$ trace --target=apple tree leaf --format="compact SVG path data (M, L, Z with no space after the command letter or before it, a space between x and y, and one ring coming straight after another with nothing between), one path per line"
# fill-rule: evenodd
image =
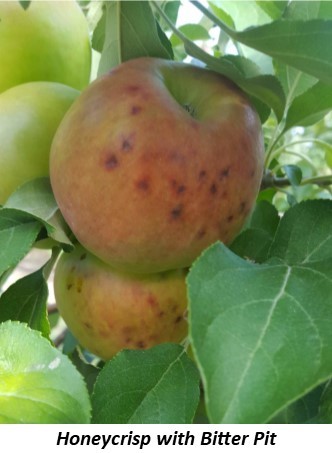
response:
M330 380L328 384L325 386L324 391L321 398L320 411L320 419L322 423L326 423L331 424L332 422L332 381Z
M276 60L313 76L327 83L332 83L332 49L329 44L332 39L332 21L323 19L301 20L288 20L280 19L262 25L254 26L250 26L242 31L237 31L230 27L208 10L198 1L191 2L234 40L265 54L270 56Z
M283 17L287 19L305 20L312 19L332 19L332 3L328 1L313 1L299 0L301 1L289 2L285 11Z
M332 39L332 20L313 19L307 21L279 20L256 27L251 27L239 33L229 29L228 31L231 37L246 45L269 55L275 59L313 76L327 83L332 83L332 49L329 44Z
M162 344L145 351L124 350L107 363L98 376L92 397L93 414L92 419L93 423L159 423L191 423L199 401L199 378L197 370L180 345L170 344Z
M287 113L286 121L284 131L288 130L295 126L309 126L321 120L332 108L332 90L331 85L321 82L317 82L316 84L294 99Z
M37 178L26 183L21 186L10 196L5 205L6 208L16 209L29 214L42 222L47 230L48 236L69 248L73 245L68 237L69 229L65 223L55 200L49 178Z
M47 314L47 308L48 288L43 275L43 270L41 269L18 280L9 287L0 297L0 323L9 320L24 322L31 328L39 331L48 339L50 332L50 327Z
M323 395L326 385L322 384L314 389L304 396L288 406L274 417L270 422L273 424L297 424L320 423L329 423L327 418L321 414L322 395Z
M241 258L219 243L210 247L193 265L188 277L190 337L193 349L203 380L208 415L211 423L265 423L283 409L332 377L332 330L330 325L332 317L332 202L327 200L317 200L300 203L289 209L281 219L268 253L268 259L260 265Z
M230 246L231 250L240 257L260 263L266 260L280 220L278 212L272 204L266 201L260 201L256 206L251 217L247 228L240 233L235 239Z
M283 16L284 12L287 7L288 1L286 0L276 0L278 1L271 0L265 1L260 0L256 0L257 5L272 19L275 20L280 18Z
M210 39L210 36L206 28L199 24L197 24L187 23L179 27L179 30L189 39L193 41L198 40L206 40ZM173 34L170 39L172 46L176 46L181 44L182 42L178 36L174 34Z
M299 186L302 180L302 172L301 168L295 165L285 165L282 167L285 172L290 183L293 187Z
M105 38L100 63L98 70L98 76L105 73L122 62L135 58L145 56L164 58L169 59L173 58L171 47L168 42L168 39L157 23L150 6L149 2L143 1L131 1L127 2L119 1L107 2L104 13L105 17L100 20L105 22Z
M23 323L8 321L0 324L0 423L89 423L90 417L90 403L88 393L82 377L67 357L51 345L49 341L41 336L40 332L31 329Z
M28 253L36 239L41 228L40 222L35 219L30 215L13 209L2 208L0 211L0 276L6 271L12 267L17 265L22 258Z

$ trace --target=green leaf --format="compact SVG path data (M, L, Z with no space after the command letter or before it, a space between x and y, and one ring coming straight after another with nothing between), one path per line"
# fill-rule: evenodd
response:
M318 79L310 75L304 73L292 67L279 62L280 61L274 61L274 66L276 74L282 85L287 98L287 104L291 105L294 99L299 96L305 92L310 88L317 83Z
M4 209L0 209L0 275L12 267L17 265L20 260L28 253L36 239L41 228L40 223L27 214L11 209L2 208Z
M248 46L267 54L280 61L299 70L309 74L327 83L332 83L332 48L329 44L332 40L332 20L325 20L317 19L308 21L297 21L279 20L257 27L252 27L242 32L235 32L229 29L230 36Z
M52 190L50 183L48 178L39 178L28 182L19 187L8 199L4 207L19 210L30 214L39 220L47 222L54 214L58 209Z
M104 44L105 38L106 17L106 13L104 8L103 13L96 26L93 32L91 43L93 49L99 52L102 52Z
M122 62L135 58L145 56L164 58L169 59L174 57L170 51L170 46L165 47L164 43L168 38L164 35L161 42L160 33L164 33L158 27L150 6L148 2L144 1L115 1L111 2L106 2L105 17L105 38L98 73L100 75L105 73Z
M291 185L295 187L300 185L302 180L302 172L301 168L295 165L286 165L282 167L284 169L285 173L291 184Z
M174 0L170 0L169 2L168 0L163 8L163 9L168 18L174 23L176 23L178 15L179 9L181 5L180 1Z
M327 200L305 201L288 210L280 221L266 262L258 265L241 259L221 244L216 244L208 249L191 268L188 279L190 336L194 354L200 370L205 389L207 411L211 423L265 423L277 413L332 377L332 330L330 325L332 317L332 238L331 234L332 214L332 202Z
M284 130L285 131L295 126L308 126L314 124L323 118L332 108L332 86L319 81L315 85L299 96L295 98L287 113L286 122Z
M53 194L50 182L48 178L38 178L24 184L13 193L6 202L5 207L21 211L29 214L43 223L47 230L49 237L50 237L68 247L72 247L72 244L67 235L69 230L62 217Z
M31 1L32 0L19 0L19 2L21 6L24 10L27 10L30 5Z
M279 0L275 1L271 0L256 0L257 5L272 19L274 20L279 19L283 15L284 11L287 6L288 2L287 0Z
M323 0L321 1L313 0L309 1L305 0L304 1L296 0L289 3L285 11L284 16L287 20L288 19L306 20L319 18L322 19L332 19L332 2Z
M193 41L198 40L206 40L210 39L210 36L208 32L203 26L199 24L194 24L188 23L179 27L179 30L189 39ZM173 34L170 39L172 46L176 46L181 44L182 42L179 37Z
M332 202L328 200L313 200L303 202L295 206L291 210L287 211L279 225L274 241L269 254L270 258L277 258L281 259L289 265L306 263L326 260L332 258L332 237L331 233L332 215Z
M324 422L322 418L319 413L320 409L321 398L325 387L324 385L320 385L314 389L302 398L299 399L292 404L287 407L273 418L270 422L274 424L294 424L315 423Z
M332 422L332 381L329 381L328 385L325 387L321 400L320 413L320 417L323 423L326 423L331 424Z
M120 353L104 366L97 379L92 399L93 412L92 423L128 423L132 424L139 423L191 423L199 401L199 377L196 369L180 345L170 344L163 344L145 351L134 351L126 350Z
M243 258L251 260L260 263L266 261L280 219L276 208L270 203L266 201L260 201L256 206L249 223L248 228L241 233L233 242L230 247L230 248L234 253Z
M41 269L33 273L18 280L7 289L0 297L0 323L9 320L24 322L28 324L30 328L40 331L48 339L50 332L50 326L48 321L47 310L48 288Z
M217 6L214 2L210 1L211 2L208 2L210 8L216 16L220 19L228 26L232 28L236 28L233 20L232 16L225 11L225 10L220 7L220 5Z
M8 321L0 325L0 423L88 423L90 418L90 403L86 387L81 376L66 356L56 349L38 332L21 323Z
M250 221L249 227L259 229L267 232L271 238L273 238L280 221L279 213L272 203L265 201L259 201L256 205L252 215Z

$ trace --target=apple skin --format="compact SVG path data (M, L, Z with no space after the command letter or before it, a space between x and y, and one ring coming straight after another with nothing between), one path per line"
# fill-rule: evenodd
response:
M42 2L32 1L25 11L18 1L1 1L0 6L0 59L1 63L0 80L0 93L13 86L32 81L52 81L61 83L81 90L89 83L91 66L91 49L87 22L82 11L75 1L46 1Z
M109 359L122 349L145 349L164 342L180 342L187 336L187 322L185 318L187 306L186 286L185 281L187 270L177 270L159 274L144 275L120 273L86 251L82 246L78 245L72 253L63 253L56 265L54 277L54 291L57 305L61 316L81 345L103 359Z
M29 180L49 175L49 156L53 137L65 113L80 93L78 90L55 82L32 82L14 87L0 94L0 204L4 204L11 193L21 185Z
M54 138L50 159L51 182L56 199L64 217L79 241L93 254L120 270L145 273L188 267L207 246L219 239L228 245L241 229L251 210L259 190L263 168L263 142L260 120L243 93L227 79L211 71L183 63L145 57L128 61L96 80L84 91L67 113Z

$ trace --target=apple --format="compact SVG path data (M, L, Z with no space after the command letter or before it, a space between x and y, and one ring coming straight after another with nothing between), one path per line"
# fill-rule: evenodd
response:
M27 181L35 178L49 175L49 157L52 140L59 124L67 110L78 96L80 92L73 88L54 82L31 82L16 86L0 94L0 204L4 204L9 196L14 190Z
M105 360L109 359L122 349L145 349L164 342L180 342L187 336L187 324L185 317L187 303L185 279L186 275L186 270L176 270L158 274L143 275L123 273L118 272L85 250L81 245L77 245L72 253L63 253L56 265L54 277L54 290L56 301L60 314L67 325L82 346Z
M1 63L0 80L0 93L13 86L30 81L52 81L62 83L81 90L89 83L91 64L91 51L88 26L84 15L76 1L32 1L25 11L18 1L0 1L0 59Z
M125 62L92 83L80 96L69 110L56 133L52 146L50 160L50 177L55 196L62 214L79 241L92 253L119 270L146 273L188 267L207 246L219 239L228 245L240 230L251 210L259 190L263 167L263 142L260 120L247 98L232 82L220 75L207 69L179 62L144 57Z

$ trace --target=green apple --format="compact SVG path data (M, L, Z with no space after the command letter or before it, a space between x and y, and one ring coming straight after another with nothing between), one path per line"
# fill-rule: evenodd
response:
M10 194L21 185L29 180L39 177L48 176L49 172L49 157L51 145L54 135L65 113L80 93L78 90L55 82L29 82L12 88L0 94L0 204L4 204Z
M60 210L79 241L90 251L119 270L147 273L190 266L203 249L218 240L229 243L240 230L251 210L259 190L263 167L263 144L260 120L247 98L234 84L217 73L189 64L145 57L128 61L93 82L70 108L56 134L52 146L50 161L51 182Z
M89 83L91 64L91 51L88 26L84 15L76 1L32 1L25 11L18 1L0 1L0 59L1 63L0 80L0 93L13 86L30 81L52 81L62 83L81 90Z
M56 266L54 277L54 291L59 312L67 325L81 345L103 359L109 359L122 349L145 349L164 342L180 342L187 336L187 323L185 319L187 304L185 278L186 270L178 270L157 274L143 275L120 273L112 268L78 245L72 253L63 253Z

